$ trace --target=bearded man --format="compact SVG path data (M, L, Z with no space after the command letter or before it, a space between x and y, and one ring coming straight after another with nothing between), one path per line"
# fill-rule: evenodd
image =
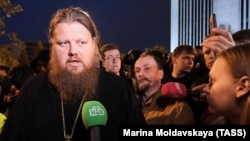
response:
M67 7L69 8L59 9L52 18L50 22L49 33L49 38L51 45L51 53L48 72L39 74L26 81L21 90L18 98L11 112L8 117L0 139L4 141L71 141L89 141L92 137L99 136L101 141L115 141L119 140L119 126L129 124L145 124L145 120L130 86L125 80L117 76L104 72L99 66L100 59L99 50L99 35L95 25L89 14L78 7ZM93 136L90 135L88 128L84 126L80 112L84 103L91 100L95 100L101 102L107 110L108 119L106 125L100 126L100 132Z
M175 98L168 97L163 95L161 90L162 88L162 80L164 76L163 60L160 57L158 51L150 50L145 50L139 57L134 64L134 68L135 76L138 88L138 100L141 104L143 113L146 120L147 124L158 125L194 125L195 121L192 109L183 99Z

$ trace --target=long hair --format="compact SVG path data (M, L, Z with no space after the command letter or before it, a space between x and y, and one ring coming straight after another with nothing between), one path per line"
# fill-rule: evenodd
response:
M219 56L225 59L229 67L233 77L238 79L242 77L242 76L246 76L250 78L250 43L244 43L246 44L241 44L234 47L228 49L222 52ZM250 91L248 91L248 93L239 99L237 102L240 102L245 104L243 115L241 118L240 124L250 124Z

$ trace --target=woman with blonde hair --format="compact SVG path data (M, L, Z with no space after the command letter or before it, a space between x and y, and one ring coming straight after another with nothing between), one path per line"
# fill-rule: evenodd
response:
M209 76L210 80L208 85L203 89L207 96L207 100L209 107L209 111L216 113L223 116L226 120L226 124L250 124L250 61L249 63L250 57L250 43L245 43L247 44L242 44L228 49L220 53L217 58L210 71Z

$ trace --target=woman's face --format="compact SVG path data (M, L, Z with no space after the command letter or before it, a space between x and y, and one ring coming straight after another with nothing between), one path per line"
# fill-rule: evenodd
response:
M236 103L236 89L238 81L232 76L230 69L227 63L224 59L225 58L221 58L221 57L217 59L213 65L209 74L210 78L210 81L208 87L210 94L207 96L207 100L209 105L209 109L212 113L216 113L225 117L230 116L230 118L235 111L236 113L236 107L238 110Z

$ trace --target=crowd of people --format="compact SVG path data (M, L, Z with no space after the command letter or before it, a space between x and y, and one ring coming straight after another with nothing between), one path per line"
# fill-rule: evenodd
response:
M61 8L52 16L49 26L49 40L51 47L36 54L30 65L19 65L10 69L4 66L0 66L1 91L0 96L0 113L6 114L7 120L1 128L0 139L4 141L39 141L70 140L77 141L98 139L104 141L119 141L119 126L124 125L225 125L231 124L238 125L245 125L250 123L250 62L250 30L242 30L233 34L228 31L217 28L211 29L212 34L207 35L201 45L194 48L190 45L178 45L169 56L158 50L150 49L141 50L132 49L122 58L118 44L113 43L101 44L101 38L97 28L89 13L78 7ZM85 102L91 102L98 101L103 104L108 115L107 122L103 125L95 125L98 129L86 126L81 115L81 110ZM174 94L163 93L163 85L170 83L174 82L170 89L177 90ZM11 102L6 102L6 96L10 93L16 97ZM11 87L15 87L14 95ZM130 66L125 70L124 65Z

